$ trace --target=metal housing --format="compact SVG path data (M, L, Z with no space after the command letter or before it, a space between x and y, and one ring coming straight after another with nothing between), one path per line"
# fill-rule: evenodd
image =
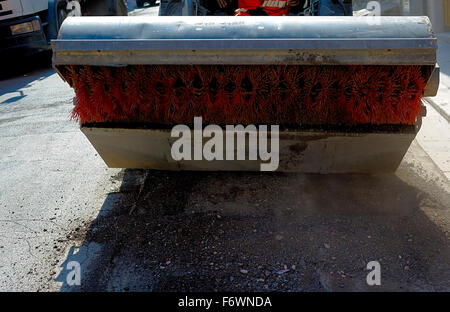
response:
M436 59L437 40L432 31L428 17L301 17L291 16L275 17L171 16L154 18L140 17L72 17L65 20L62 26L57 40L53 40L54 64L122 66L130 64L306 64L329 65L435 65Z

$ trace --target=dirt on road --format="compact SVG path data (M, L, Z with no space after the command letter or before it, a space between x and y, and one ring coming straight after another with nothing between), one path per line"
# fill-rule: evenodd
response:
M111 179L122 183L119 189L109 195L98 218L73 233L74 237L83 238L82 248L90 248L96 252L87 251L82 265L84 272L82 285L78 287L63 286L62 290L163 291L422 291L450 291L450 270L449 219L450 196L440 176L424 178L414 173L426 170L406 161L395 175L323 175L301 174L169 172L136 170L126 170ZM368 286L366 282L368 262L376 260L381 264L382 286ZM412 158L420 156L420 147L414 145Z

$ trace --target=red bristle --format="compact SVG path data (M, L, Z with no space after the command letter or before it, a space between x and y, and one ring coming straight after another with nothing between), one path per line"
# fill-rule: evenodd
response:
M91 122L133 122L156 123L171 125L179 123L192 123L194 116L202 116L205 123L228 124L279 124L292 126L313 125L403 124L413 125L420 109L420 100L426 83L420 66L310 66L268 65L252 66L225 65L217 66L183 65L148 65L117 68L82 66L70 66L60 71L76 91L75 107L72 116L82 123Z
M186 120L193 120L193 114L202 114L198 111L199 107L194 104L196 100L202 93L203 87L203 83L198 72L195 67L191 66L188 70L179 72L177 69L174 70L180 73L175 83L174 92L174 98L175 102L173 115L178 123L182 122Z
M328 95L328 89L331 83L330 78L330 71L321 69L317 70L313 67L307 67L305 71L305 89L303 104L303 110L306 117L305 124L328 124L328 113L329 105L327 105Z
M195 99L191 102L192 108L192 112L189 116L202 116L206 115L207 110L210 105L212 105L209 89L211 85L212 77L213 79L212 70L212 66L206 66L204 67L194 67L197 75L202 83L201 89L194 88L194 93Z
M143 100L147 99L147 101L141 102L136 104L140 107L139 111L142 112L143 116L140 116L140 120L145 118L152 119L158 119L161 117L157 114L162 110L159 108L160 104L160 99L158 96L156 87L157 83L157 79L159 75L156 67L149 67L139 66L145 69L143 79L140 85L144 88L143 93ZM141 103L147 103L144 105Z
M256 97L257 99L258 87L257 83L259 72L260 74L259 67L246 67L243 71L239 85L240 92L242 93L241 97L242 105L241 112L242 110L243 123L249 123L244 121L252 121L257 114Z
M368 102L371 100L368 93L368 89L372 87L370 84L368 84L370 77L375 74L374 68L368 68L367 71L354 70L353 75L353 96L355 99L348 111L351 115L351 123L355 124L359 123L366 124L370 124L370 106Z
M128 89L129 87L128 94L128 103L131 115L135 115L139 116L139 103L142 101L143 97L140 85L142 78L142 74L139 69L143 67L131 67L129 72L127 76L129 80L127 81Z
M133 72L133 68L130 68L130 70L121 70L120 72L121 90L122 97L122 101L120 106L124 116L129 116L134 114L133 109L134 105L135 105L131 100L130 93L132 92L131 87L132 83L131 83L135 78L132 72Z
M90 104L91 103L95 104L92 109L95 110L92 119L97 122L104 120L112 113L104 109L108 107L110 101L107 96L108 94L107 90L105 90L105 84L103 75L101 71L94 73L91 69L87 73L87 77L88 83L91 87L91 91L89 95Z
M214 85L213 89L217 89L213 93L211 104L208 110L206 115L211 119L210 123L219 123L220 120L223 119L225 123L229 123L229 116L226 112L227 102L228 99L225 91L226 79L224 72L220 69L213 72L212 73L216 79Z
M76 92L76 101L73 113L73 117L74 116L82 122L90 122L93 120L93 116L95 116L95 107L90 103L89 86L87 83L86 70L87 69L74 66L72 68L72 74L74 86L73 86Z

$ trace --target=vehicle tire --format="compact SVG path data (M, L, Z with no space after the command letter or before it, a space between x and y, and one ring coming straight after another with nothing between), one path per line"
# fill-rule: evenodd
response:
M140 0L136 0L136 4L138 8L142 8L144 5L144 1Z
M151 6L154 6L156 4L156 0L150 0L149 2Z

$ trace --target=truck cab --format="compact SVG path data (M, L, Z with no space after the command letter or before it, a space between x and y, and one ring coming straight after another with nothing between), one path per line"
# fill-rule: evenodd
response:
M50 41L56 38L60 27L65 18L69 15L127 15L127 8L125 0L0 0L0 56L28 55L51 49Z
M49 15L48 13L49 3L55 1L43 0L0 0L0 55L26 55L50 49L49 48L49 34L53 34L50 28L55 28L58 21L54 20L49 23ZM52 29L54 34L57 29Z

